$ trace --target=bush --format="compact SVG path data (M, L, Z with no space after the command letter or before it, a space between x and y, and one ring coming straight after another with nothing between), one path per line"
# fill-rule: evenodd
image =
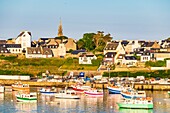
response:
M146 72L141 71L137 72L126 72L128 71L124 72L110 72L110 77L131 77L144 76L146 78L151 78L149 77L157 78L155 77L166 78L170 78L170 70L156 70L158 71ZM103 75L105 77L109 77L109 73L108 72L104 72Z

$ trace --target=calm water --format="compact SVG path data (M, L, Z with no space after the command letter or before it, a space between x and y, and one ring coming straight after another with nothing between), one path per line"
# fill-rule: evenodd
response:
M167 93L167 91L156 91L150 92L152 91L147 91L147 96L152 96L154 99L154 108L153 110L141 109L119 109L117 105L116 106L116 102L120 101L121 97L121 95L117 94L108 94L108 93L107 89L103 97L89 97L82 94L81 99L77 100L71 99L58 99L52 96L50 96L38 95L38 102L36 103L26 103L16 102L15 93L17 92L5 92L4 94L0 94L0 113L170 113L170 99ZM31 88L31 91L35 91L38 89L36 88Z

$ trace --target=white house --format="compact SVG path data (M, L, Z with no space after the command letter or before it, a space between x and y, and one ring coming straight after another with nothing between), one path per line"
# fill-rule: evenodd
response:
M123 55L125 54L125 50L121 43L122 42L112 42L108 43L104 49L104 54L105 56L104 61L106 65L108 57L107 56L111 57L109 58L112 59L113 63L112 61L112 65L114 63L118 63L118 61L119 63L118 58L120 54ZM109 53L108 55L106 54ZM108 56L111 55L113 56ZM109 63L111 63L110 61ZM113 53L115 54L112 54Z
M31 47L31 38L32 40L31 32L26 31L22 31L15 40L15 44L21 44L21 46L22 50L26 50L27 47Z
M0 45L2 48L6 48L7 49L9 53L15 53L13 54L22 53L22 51L21 44L0 44Z
M98 58L94 55L89 55L83 54L79 56L79 64L92 64L92 60L95 59L96 59Z
M125 54L125 50L121 43L122 42L108 42L105 48L104 49L104 55L108 52L116 52L118 54Z
M146 51L141 55L140 60L142 62L150 61L151 59L150 52L148 51Z
M136 57L132 56L124 56L124 59L122 61L123 65L127 65L127 67L134 66L138 65L137 64L137 60Z

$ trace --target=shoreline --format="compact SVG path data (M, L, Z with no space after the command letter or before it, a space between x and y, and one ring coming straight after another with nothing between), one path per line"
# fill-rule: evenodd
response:
M63 82L43 82L29 81L13 80L0 80L0 82L1 84L6 86L10 86L15 83L18 82L22 82L24 84L28 84L32 87L56 87L63 88L67 86L67 87L71 87L71 85L75 85L77 83L69 82L71 83ZM137 90L146 90L157 91L155 90L162 91L166 91L170 90L170 85L168 84L134 84L134 88ZM107 89L107 86L111 84L109 83L104 83L106 84L98 83L92 83L88 82L85 84L84 85L90 86L96 88Z

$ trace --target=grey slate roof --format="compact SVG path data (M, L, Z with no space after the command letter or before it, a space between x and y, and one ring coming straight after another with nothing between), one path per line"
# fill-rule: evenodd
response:
M116 50L118 46L119 43L117 42L112 42L108 44L107 44L105 48L105 50Z
M21 44L0 44L0 47L9 48L21 48Z

